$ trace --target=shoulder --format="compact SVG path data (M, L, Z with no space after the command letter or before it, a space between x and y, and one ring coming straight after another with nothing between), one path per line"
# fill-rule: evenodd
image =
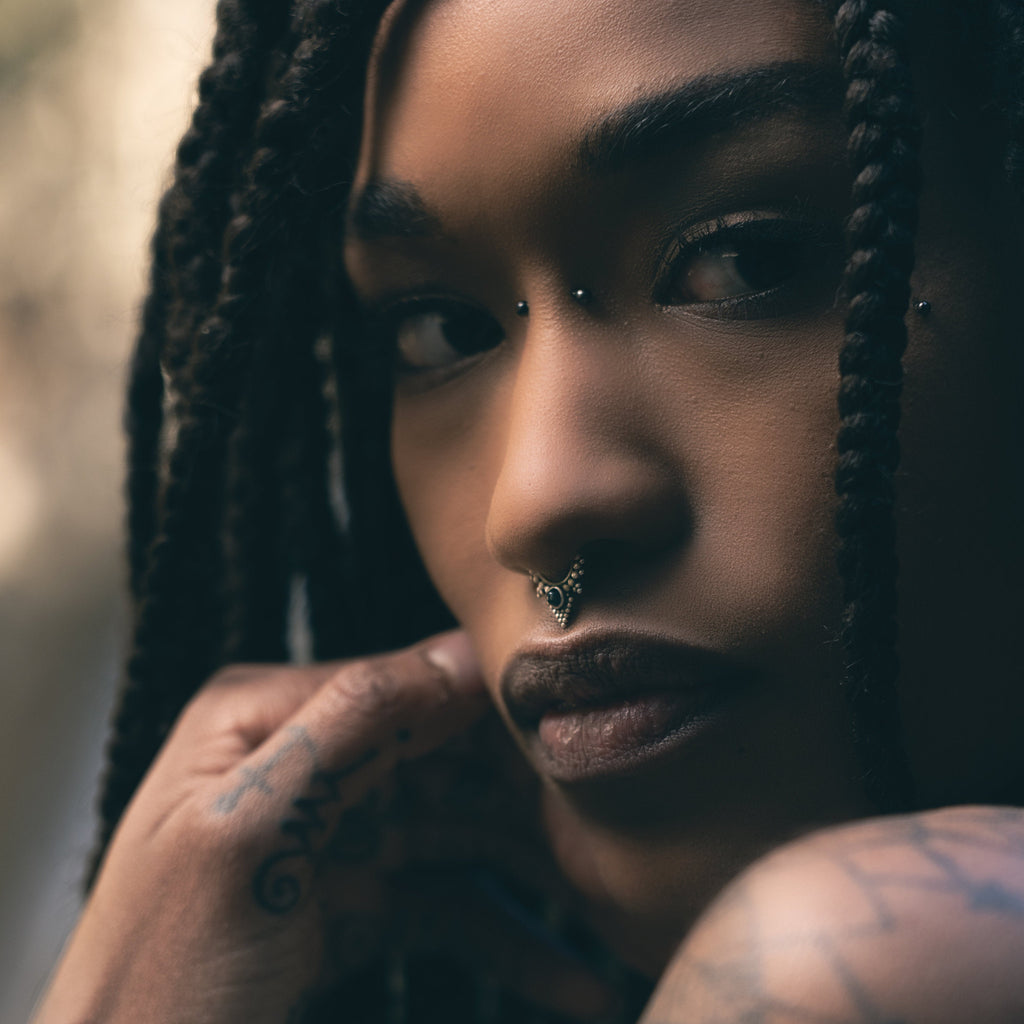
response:
M873 819L815 833L779 849L747 870L722 893L696 925L667 970L644 1017L644 1024L733 1024L746 1021L803 1024L1007 1024L1024 1021L1024 809L988 807L964 807L899 817Z

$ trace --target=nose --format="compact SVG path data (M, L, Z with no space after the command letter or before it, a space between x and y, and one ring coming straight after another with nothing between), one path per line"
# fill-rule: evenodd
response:
M583 332L532 327L519 356L507 414L503 456L490 503L486 529L489 550L499 563L517 572L561 578L577 554L608 555L613 548L616 560L642 561L687 537L692 519L687 495L684 449L672 402L666 400L670 385L650 372L637 348L607 327Z

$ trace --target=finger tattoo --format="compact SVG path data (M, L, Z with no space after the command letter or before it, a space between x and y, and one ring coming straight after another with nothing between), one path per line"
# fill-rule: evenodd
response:
M290 804L296 813L280 823L278 831L287 839L287 845L263 860L252 881L252 894L257 905L269 913L278 915L287 913L297 906L303 895L302 881L296 871L304 864L310 864L328 839L328 821L323 812L347 799L340 782L374 761L379 755L379 751L371 749L352 762L335 771L327 772L317 768L312 774L306 795L294 799Z
M227 815L236 810L243 796L252 791L256 791L264 795L273 795L274 789L270 782L270 775L277 766L296 749L305 749L315 764L316 757L316 746L305 728L298 726L290 726L286 731L290 738L280 748L258 765L254 766L242 766L236 771L241 780L234 789L218 797L213 809L218 815Z

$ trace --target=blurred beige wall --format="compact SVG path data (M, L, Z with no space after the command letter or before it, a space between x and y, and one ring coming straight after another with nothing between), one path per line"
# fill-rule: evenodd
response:
M194 98L194 79L208 52L214 0L0 0L0 782L0 1022L23 1022L76 912L81 868L91 840L92 807L109 703L124 645L121 542L121 396L125 365L146 275L146 249L157 197Z

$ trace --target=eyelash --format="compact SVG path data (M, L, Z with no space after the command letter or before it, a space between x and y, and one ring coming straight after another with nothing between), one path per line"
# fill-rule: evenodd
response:
M823 251L839 245L838 229L832 231L806 210L791 214L753 213L714 219L684 230L668 245L654 274L653 302L667 310L684 309L706 318L726 320L754 320L783 315L801 305L801 292L808 292L808 277L821 277L830 260L816 260L812 272L804 271L807 247L818 247ZM375 353L388 353L394 374L431 388L458 374L470 363L502 343L505 334L497 318L471 300L447 292L443 285L427 286L415 295L381 299L367 313L368 336ZM758 245L780 247L772 256L783 255L783 271L778 284L763 289L704 301L677 301L673 293L686 269L703 255L717 256L719 273L731 258L742 277L741 258L755 252ZM461 358L429 365L429 354L421 365L402 356L400 332L417 318L435 316L451 330L469 329ZM793 264L787 269L784 263L786 244L795 247ZM456 354L461 350L446 337L445 342Z
M385 353L396 376L420 379L424 384L435 385L458 373L467 361L487 350L466 354L463 358L446 366L432 367L417 366L404 358L400 347L400 331L417 316L430 315L446 316L465 322L474 320L481 326L492 329L491 338L496 346L505 337L496 319L484 309L471 300L445 293L443 285L427 286L423 291L413 295L381 300L365 313L368 338L375 353Z
M788 310L785 300L789 279L784 279L776 286L742 295L706 301L680 302L671 301L670 290L675 288L686 265L703 254L719 252L733 245L740 252L757 244L788 243L803 249L816 248L827 258L817 261L818 277L825 273L842 249L840 228L832 228L808 211L800 209L789 214L765 213L749 213L736 217L720 217L687 229L679 234L669 246L655 272L653 302L668 309L687 307L695 314L718 319L752 320L781 315ZM801 273L798 266L792 276Z

